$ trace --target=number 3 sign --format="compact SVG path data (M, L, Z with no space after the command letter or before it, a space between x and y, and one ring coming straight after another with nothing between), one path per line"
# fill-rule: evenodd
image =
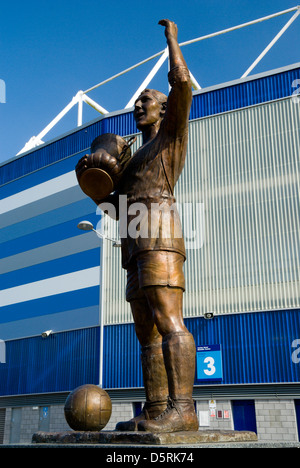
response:
M205 345L201 346L198 346L196 355L197 363L197 380L200 381L216 380L220 381L223 377L222 372L222 364L221 345Z

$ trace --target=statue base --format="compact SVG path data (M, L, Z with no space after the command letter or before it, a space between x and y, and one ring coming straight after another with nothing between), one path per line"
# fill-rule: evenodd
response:
M203 430L199 431L192 431L165 433L135 432L102 431L98 432L80 431L70 431L58 433L38 432L32 435L32 443L41 444L83 444L87 445L92 444L111 445L109 444L124 445L177 445L181 444L188 445L194 445L208 443L251 442L257 441L257 436L254 432L246 431L222 430Z

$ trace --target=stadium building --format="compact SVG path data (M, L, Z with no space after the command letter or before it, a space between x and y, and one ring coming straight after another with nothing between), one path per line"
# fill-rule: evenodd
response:
M256 431L259 441L300 441L300 290L299 267L300 228L299 190L300 104L296 86L300 79L300 63L290 66L194 92L189 125L189 140L186 164L176 188L176 198L180 209L187 250L187 260L185 264L186 290L184 297L184 317L186 326L193 335L197 346L197 364L194 389L194 397L199 419L199 429L246 429ZM0 303L0 443L30 443L33 432L70 430L64 418L64 403L70 391L85 383L100 385L110 394L114 410L106 429L114 429L116 422L130 418L139 411L145 398L140 363L140 348L136 338L129 305L125 300L125 273L121 268L121 253L118 247L118 224L102 215L95 205L79 188L74 169L78 159L88 152L93 138L104 133L114 133L125 137L138 136L132 151L142 143L130 108L104 115L62 136L19 155L0 165L0 262L1 280ZM77 226L83 220L91 221L95 231L81 231ZM96 234L102 230L109 239Z

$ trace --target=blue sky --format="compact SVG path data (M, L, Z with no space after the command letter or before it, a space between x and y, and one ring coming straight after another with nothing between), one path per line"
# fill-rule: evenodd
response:
M222 0L104 0L59 0L45 1L28 0L26 1L2 2L0 24L0 79L6 83L6 103L0 103L0 162L14 157L31 137L38 134L71 100L79 90L84 90L164 49L166 45L164 30L157 22L163 18L170 18L178 24L180 43L296 6L296 0ZM189 67L202 88L240 78L246 70L294 13L290 13L265 22L181 48ZM155 64L155 60L89 93L89 96L109 111L115 111L123 108ZM254 74L299 62L300 16L292 25L266 56L250 74ZM55 128L44 137L44 142L76 127L78 110L74 108ZM149 86L167 93L166 64ZM98 117L97 112L84 105L83 112L83 123Z

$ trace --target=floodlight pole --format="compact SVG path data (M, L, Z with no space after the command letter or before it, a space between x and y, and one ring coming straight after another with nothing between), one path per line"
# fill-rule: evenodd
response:
M144 90L153 78L162 65L168 57L169 55L169 51L167 47L155 65L137 90L128 103L125 107L125 109L130 108L132 107L135 101L140 94L142 90Z
M102 237L102 242L100 254L100 282L99 295L100 293L99 302L100 308L99 312L100 330L100 343L99 364L99 384L100 388L103 388L103 367L104 345L104 305L105 283L104 266L106 254L106 239Z
M109 112L101 106L96 102L84 93L83 92L82 98L85 103L89 105L97 111L102 114L106 114Z
M73 107L75 105L78 103L78 99L77 94L68 105L49 123L38 135L31 138L17 155L18 155L39 145L43 143L42 138L61 120Z
M76 95L72 99L70 103L37 135L32 137L31 138L17 155L29 150L44 143L42 139L77 103L78 105L77 122L77 126L81 126L82 124L83 106L83 102L89 105L100 113L102 114L106 114L109 112L89 97L85 95L84 91L78 91Z
M297 9L298 8L296 12L285 25L273 39L269 44L257 58L241 77L242 78L247 77L252 70L260 61L284 33L300 14L300 8L298 5Z
M189 71L190 77L192 85L195 91L196 90L200 90L201 88L200 84L198 83L196 79L193 75L189 69Z
M77 94L78 98L78 107L77 126L81 126L82 125L83 113L83 93L79 91Z
M232 27L222 30L203 36L187 41L183 42L179 44L180 47L188 45L210 38L243 28L261 22L292 12L299 9L299 6L298 6L263 17ZM99 87L116 78L121 76L126 73L146 63L151 60L160 56L165 53L165 49L155 54L140 62L97 84L84 91L85 94Z
M161 51L109 78L95 85L84 91L79 91L69 104L62 110L38 136L34 136L29 140L21 151L17 155L29 150L43 143L42 139L56 124L74 105L78 104L77 126L82 126L82 120L83 102L87 103L93 108L102 114L106 114L109 112L90 98L87 93L140 66L155 58L160 57L158 61L126 106L125 109L131 108L141 90L145 88L150 82L164 62L168 56L168 48ZM274 38L242 76L241 78L246 77L277 41L300 14L300 6L298 6L247 22L233 27L218 31L214 33L199 37L179 44L180 47L194 43L230 32L292 12L296 12ZM201 89L201 87L190 71L191 82L195 90Z
M42 139L58 122L70 111L72 107L78 103L78 92L77 95L73 97L71 101L43 130L37 135L36 139Z

